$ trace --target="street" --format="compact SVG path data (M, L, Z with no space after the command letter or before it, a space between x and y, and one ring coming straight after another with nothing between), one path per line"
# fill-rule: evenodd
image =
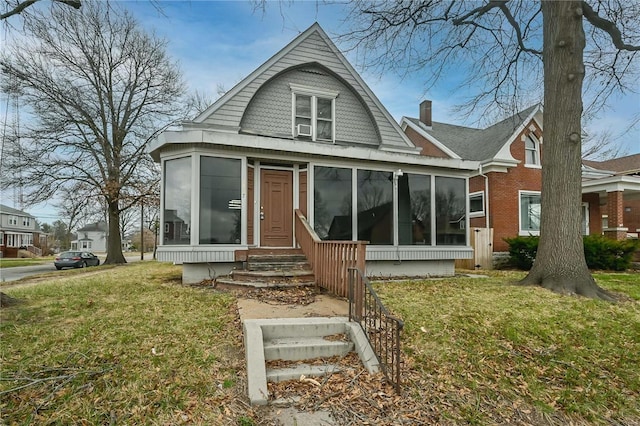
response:
M52 261L45 264L26 266L7 268L0 268L0 282L14 281L31 276L43 273L57 271ZM125 256L127 262L130 263L140 261L140 256L139 254L135 256ZM152 253L145 253L145 260L152 260ZM104 262L104 256L100 256L101 264Z

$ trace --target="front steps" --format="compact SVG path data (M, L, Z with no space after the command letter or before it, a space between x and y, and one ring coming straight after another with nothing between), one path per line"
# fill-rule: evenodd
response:
M301 286L311 286L315 284L315 277L306 258L300 249L262 248L254 248L248 250L244 257L244 268L240 270L233 270L229 278L218 278L215 284L233 288L243 287L256 288L290 287Z
M338 367L332 364L317 365L298 363L294 366L281 365L267 368L266 363L273 360L291 361L314 360L338 356L343 357L352 351L356 352L364 365L371 374L379 370L378 362L360 326L344 317L328 318L259 319L248 319L243 321L244 336L248 383L248 393L251 403L255 405L266 405L269 400L267 381L276 382L291 380L298 380L301 376L312 377L322 376L338 371ZM275 364L287 364L279 362Z

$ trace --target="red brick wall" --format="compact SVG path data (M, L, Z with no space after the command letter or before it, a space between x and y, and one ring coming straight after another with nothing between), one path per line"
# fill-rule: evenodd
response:
M583 194L582 201L589 204L589 235L598 234L602 234L602 213L600 207L600 201L598 193L591 193L589 194Z
M535 126L534 134L540 141L542 133L538 126L532 120L511 144L510 151L513 158L520 161L517 166L509 169L507 173L493 172L488 173L489 183L489 205L490 225L494 230L494 252L507 251L509 245L502 239L517 236L519 232L519 191L534 191L539 192L541 188L541 168L524 167L525 151L522 136L531 133L530 126ZM540 156L542 157L543 145L541 143Z
M628 232L637 233L635 232L640 232L640 200L630 200L623 203L624 209L625 210L623 214L624 226L628 228ZM626 211L628 207L631 211Z
M419 147L422 147L421 155L425 156L445 158L451 158L446 153L437 147L413 129L407 125L405 133L414 144Z

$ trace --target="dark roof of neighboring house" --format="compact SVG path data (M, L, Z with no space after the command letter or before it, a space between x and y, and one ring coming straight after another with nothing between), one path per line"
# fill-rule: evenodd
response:
M433 122L430 128L416 118L406 118L426 132L431 135L444 145L463 159L480 161L493 158L505 144L523 122L533 114L540 106L536 104L484 129L473 128L437 122Z
M8 214L17 215L33 218L35 217L30 214L25 212L2 204L0 204L0 213Z
M640 173L640 153L622 157L621 157L603 161L583 160L584 164L590 167L601 170L612 171L621 174Z
M102 221L94 223L90 224L89 224L77 230L77 232L107 232L107 224Z

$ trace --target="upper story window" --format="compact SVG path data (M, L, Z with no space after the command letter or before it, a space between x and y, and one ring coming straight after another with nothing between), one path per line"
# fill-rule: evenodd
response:
M525 165L528 166L540 167L540 143L533 133L531 133L524 137L525 151Z
M25 227L29 227L31 224L30 218L26 217L23 217L22 220L22 225Z
M328 91L299 85L291 83L290 86L292 91L293 107L293 133L294 137L316 141L335 141L335 100L339 92Z
M8 223L10 225L17 225L18 223L18 221L17 216L9 216Z

